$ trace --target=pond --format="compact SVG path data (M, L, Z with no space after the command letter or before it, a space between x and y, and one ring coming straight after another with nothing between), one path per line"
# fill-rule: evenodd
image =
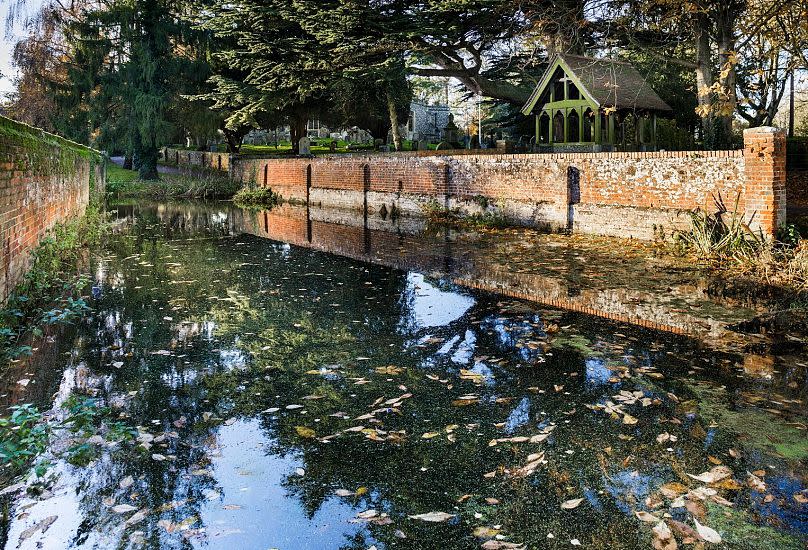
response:
M117 229L103 250L92 256L93 310L81 324L43 340L30 361L5 374L3 403L33 402L50 414L55 427L45 457L50 463L37 493L18 493L9 520L6 548L447 549L474 548L671 548L721 538L714 548L804 548L808 537L807 357L800 347L726 329L760 312L759 304L708 296L709 279L683 268L660 269L641 249L608 253L608 243L516 232L500 237L425 228L417 222L357 219L341 213L286 207L269 212L248 212L217 203L117 204Z

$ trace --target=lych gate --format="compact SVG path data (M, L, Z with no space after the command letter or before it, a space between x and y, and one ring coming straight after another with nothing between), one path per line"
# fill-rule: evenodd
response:
M600 59L564 54L556 56L522 110L523 114L535 116L535 141L537 150L564 151L656 150L657 115L670 112L671 108L659 97L635 68L628 63L606 59Z

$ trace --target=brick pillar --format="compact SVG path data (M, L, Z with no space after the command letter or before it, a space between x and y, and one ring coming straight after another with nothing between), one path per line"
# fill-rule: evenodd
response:
M745 211L747 219L753 215L752 228L761 230L766 236L774 236L778 228L786 223L786 143L784 131L773 127L759 127L744 130Z

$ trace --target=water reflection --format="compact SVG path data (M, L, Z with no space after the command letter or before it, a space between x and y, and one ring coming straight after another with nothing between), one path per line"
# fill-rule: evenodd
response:
M649 547L653 524L638 519L635 512L671 517L693 529L693 517L719 531L728 547L803 548L806 536L806 462L805 365L799 357L778 356L756 361L738 350L711 347L697 339L526 302L457 285L458 272L480 270L457 236L442 234L416 238L405 223L384 232L353 225L317 225L310 215L301 219L282 210L249 216L222 205L119 206L118 214L131 219L95 262L99 294L93 313L68 339L73 351L31 364L40 395L58 394L54 413L63 417L78 395L112 408L85 431L59 430L48 451L59 479L44 494L18 499L9 529L8 548L370 548L474 548L499 539L531 548L568 547L574 539L591 548ZM264 220L264 233L288 228L286 244L241 233ZM720 465L732 472L713 484L692 479ZM434 512L449 514L447 521L433 523L409 517ZM77 462L74 449L83 445L87 460ZM575 508L561 509L562 502L583 499ZM340 256L317 251L328 243ZM113 437L128 429L132 439Z

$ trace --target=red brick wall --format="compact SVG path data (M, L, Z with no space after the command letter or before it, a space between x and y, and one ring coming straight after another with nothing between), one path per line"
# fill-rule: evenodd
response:
M89 201L92 184L99 193L103 190L104 172L96 152L33 128L0 117L0 229L0 300L5 301L12 290L21 280L29 266L31 252L54 225L83 213Z
M772 234L786 221L786 144L785 133L781 130L763 127L744 130L744 156L745 160L746 208L747 215L755 215L755 223L765 234Z
M338 155L313 158L277 159L239 159L232 162L232 172L242 180L270 186L286 198L306 200L312 190L395 193L441 198L447 194L460 200L483 196L494 201L510 201L523 205L550 204L564 216L568 204L576 204L593 211L598 207L629 207L637 209L654 209L659 213L700 209L714 210L719 200L731 212L735 207L765 233L772 234L785 220L785 142L782 132L769 128L757 128L745 131L745 149L741 151L635 152L629 153L572 153L519 155L484 153L434 152ZM354 194L330 194L339 206L363 207L362 201ZM643 210L636 210L631 216L632 227L643 225Z

